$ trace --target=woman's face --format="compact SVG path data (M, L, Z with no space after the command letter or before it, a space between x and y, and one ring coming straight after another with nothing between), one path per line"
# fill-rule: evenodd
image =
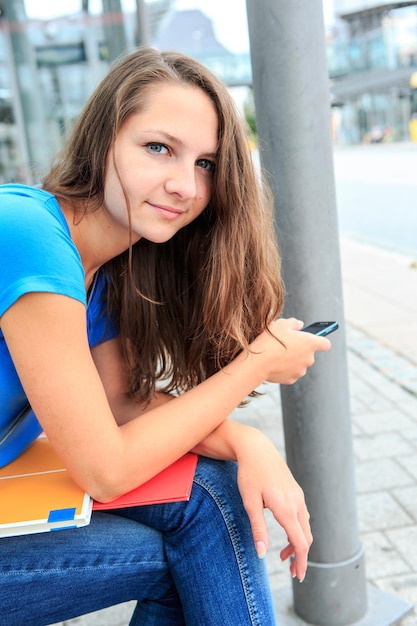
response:
M218 136L218 117L213 103L206 93L197 87L172 83L156 85L149 90L142 111L131 116L124 124L116 136L114 149L110 151L107 159L105 181L105 208L113 234L127 240L129 226L127 205L123 190L128 198L133 243L142 238L158 243L167 241L179 230L196 218L208 204L212 191Z

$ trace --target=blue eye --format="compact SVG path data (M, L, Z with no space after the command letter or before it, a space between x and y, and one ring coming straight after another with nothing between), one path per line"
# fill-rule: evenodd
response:
M155 142L150 142L146 144L146 147L152 152L158 154L166 154L168 151L168 147L165 145L161 143Z
M201 159L196 162L197 166L210 173L214 172L215 167L215 163L212 161L208 159Z

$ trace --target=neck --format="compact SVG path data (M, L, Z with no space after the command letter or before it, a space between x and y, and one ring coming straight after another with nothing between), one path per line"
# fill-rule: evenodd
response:
M91 285L94 275L99 268L108 261L126 250L128 246L128 242L124 241L124 245L117 245L117 238L113 236L112 228L102 208L92 211L87 211L79 217L72 207L64 202L60 202L61 209L67 222L70 232L71 238L80 255L85 274L85 280L86 290Z

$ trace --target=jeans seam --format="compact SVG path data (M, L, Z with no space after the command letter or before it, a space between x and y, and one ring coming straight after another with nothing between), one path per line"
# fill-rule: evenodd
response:
M19 575L46 573L48 574L61 573L88 571L119 569L125 567L137 567L139 562L131 561L132 562L127 562L104 565L84 566L67 567L45 568L32 568L25 570L13 570L0 572L0 578L5 577ZM146 565L160 564L160 561L147 561Z
M231 541L236 558L249 614L252 626L261 626L256 614L257 612L255 607L252 593L247 571L248 567L239 545L238 534L233 518L226 509L221 497L213 487L202 479L195 475L194 482L207 491L215 502L225 522Z

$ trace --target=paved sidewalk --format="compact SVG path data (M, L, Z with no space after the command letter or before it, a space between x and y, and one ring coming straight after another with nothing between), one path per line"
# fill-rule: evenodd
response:
M345 313L347 328L349 378L356 472L358 515L361 537L366 549L366 570L369 583L386 592L413 604L416 608L398 623L402 626L417 626L417 259L401 256L346 239L341 239L341 250ZM235 414L239 419L259 427L271 437L280 450L284 451L278 386L268 386L264 396ZM267 559L276 606L283 601L277 591L290 584L288 565L280 563L279 550L287 541L281 528L269 518L271 544ZM65 626L127 626L134 603L126 604L65 622ZM298 619L299 626L306 623Z

